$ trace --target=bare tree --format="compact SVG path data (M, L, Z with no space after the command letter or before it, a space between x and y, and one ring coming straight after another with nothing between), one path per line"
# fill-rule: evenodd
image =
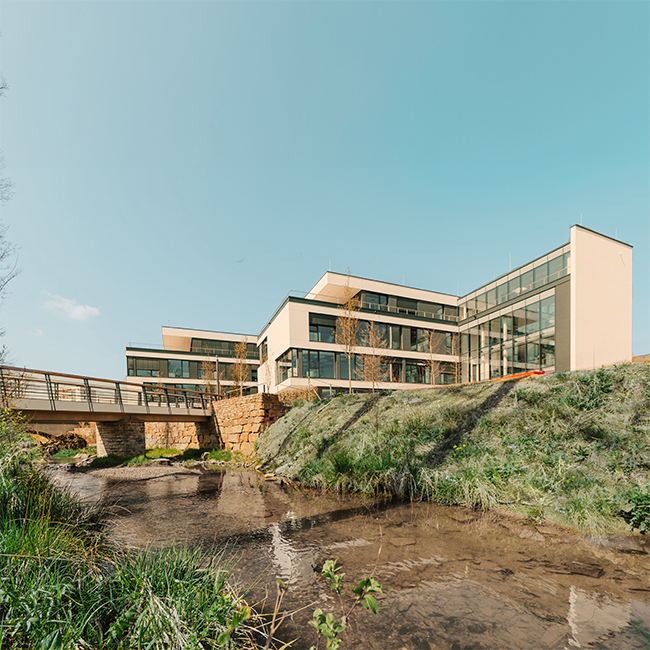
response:
M2 298L8 283L18 274L16 249L6 238L7 226L0 224L0 300ZM7 202L11 198L13 191L13 185L12 181L4 176L4 160L0 154L0 204ZM8 88L6 80L0 76L0 97L2 97ZM0 364L6 363L7 350L4 344L0 349ZM0 330L0 336L4 335L4 330Z
M451 333L451 354L456 358L453 369L454 383L458 384L461 383L461 364L460 360L461 352L461 335L459 332Z
M248 355L248 339L244 338L235 345L235 362L231 367L230 372L233 383L233 391L239 390L241 396L243 396L244 384L249 380L250 374L250 366L246 362Z
M0 203L5 203L10 199L13 193L13 182L3 174L4 170L4 160L0 154ZM2 97L8 89L8 85L4 77L0 76L0 97Z
M430 375L430 383L434 385L438 384L438 380L442 373L442 362L438 359L439 355L446 354L446 333L435 330L426 330L426 343L427 363Z
M2 296L7 285L10 281L16 277L18 273L15 247L6 238L7 227L0 224L0 296Z
M339 314L337 318L336 329L336 343L340 345L348 361L349 381L349 393L352 393L352 365L354 354L354 349L357 344L359 325L358 313L359 309L359 303L354 291L350 286L350 276L348 270L348 275L344 291L343 303L338 308Z
M203 360L200 367L201 377L204 381L202 388L203 392L213 395L218 394L217 378L216 363L208 360Z
M386 338L382 334L380 329L372 320L365 329L362 335L362 344L367 348L367 352L362 354L363 366L363 377L365 381L371 383L371 392L375 392L376 385L380 382L385 381L387 376L387 372L384 355L379 351L387 346Z
M260 348L260 367L262 374L262 381L264 382L265 392L269 393L272 381L273 381L273 364L269 361L268 346L267 342L265 347L264 344Z

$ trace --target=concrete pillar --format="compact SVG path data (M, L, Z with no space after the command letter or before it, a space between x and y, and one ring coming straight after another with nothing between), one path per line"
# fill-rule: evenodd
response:
M110 422L97 422L97 456L104 456L112 454L124 457L130 457L144 454L145 450L145 423L139 420L125 419L120 421Z

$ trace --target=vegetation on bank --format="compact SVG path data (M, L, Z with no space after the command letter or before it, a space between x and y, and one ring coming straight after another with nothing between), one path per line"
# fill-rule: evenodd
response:
M286 477L312 487L382 496L396 495L400 497L480 508L501 508L522 512L537 520L547 518L582 532L599 533L634 528L643 532L650 527L650 366L626 365L586 372L558 373L520 382L489 383L386 394L343 395L327 400L309 402L293 409L258 438L257 453L265 466Z
M252 645L247 637L250 610L231 586L228 560L203 550L180 547L130 552L107 544L105 538L106 514L100 508L81 503L68 492L57 487L32 463L25 448L20 445L20 423L12 412L5 410L0 413L0 648L48 650L74 648L189 648L199 650L211 648L240 648Z
M88 465L93 468L105 468L109 467L143 465L151 464L156 458L168 458L175 461L196 461L200 459L237 463L251 461L249 457L238 451L233 452L225 449L187 448L182 452L173 448L156 448L147 450L145 454L132 457L124 457L113 454L95 458Z
M74 458L77 454L81 454L96 455L97 451L96 446L89 446L82 448L70 449L66 448L60 449L51 456L52 458L57 459L61 459Z

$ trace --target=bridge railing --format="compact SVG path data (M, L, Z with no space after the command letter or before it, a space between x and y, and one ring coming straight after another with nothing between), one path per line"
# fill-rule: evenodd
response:
M124 412L140 407L148 413L151 407L165 407L169 410L179 408L209 411L213 400L222 399L219 395L162 385L156 386L139 384L44 371L18 368L9 366L0 366L0 405L9 408L18 408L32 400L49 403L49 410L70 410L76 403L88 412L105 409Z

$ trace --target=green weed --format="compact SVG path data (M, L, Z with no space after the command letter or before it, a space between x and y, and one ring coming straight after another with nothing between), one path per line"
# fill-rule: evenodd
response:
M97 452L96 446L90 446L80 449L62 449L53 454L51 458L71 458L75 456L80 453L91 455L95 455Z
M637 529L644 534L650 530L650 487L647 486L643 489L638 486L634 486L626 496L629 503L623 508L622 513L623 518L628 522L633 529Z

